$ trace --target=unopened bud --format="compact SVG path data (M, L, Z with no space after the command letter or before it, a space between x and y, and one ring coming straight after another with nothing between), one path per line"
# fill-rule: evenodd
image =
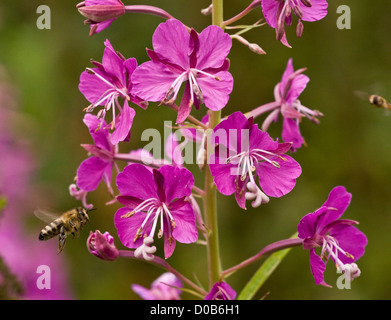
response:
M210 6L201 10L201 14L205 15L208 16L206 15L211 15L212 13L213 8L213 4L210 4Z
M103 234L98 230L94 232L91 231L89 236L87 240L87 247L90 252L94 255L103 260L109 261L113 261L117 259L119 255L119 253L114 243L114 239L107 231Z
M250 43L248 46L251 51L257 54L263 55L267 53L257 44L255 43Z
M301 37L303 32L304 26L301 20L299 20L296 28L296 34L299 39Z
M124 4L120 1L118 1L118 4L87 5L83 2L77 5L77 9L82 15L88 19L86 23L90 24L95 23L101 22L117 18L125 13L125 8ZM112 1L108 1L108 3L112 3Z

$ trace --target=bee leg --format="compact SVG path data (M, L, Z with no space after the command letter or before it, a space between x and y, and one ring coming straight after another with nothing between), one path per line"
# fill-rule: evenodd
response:
M74 223L71 221L69 221L70 227L71 225L72 229L71 235L73 236L73 240L75 238L75 234L77 231L77 229L75 223Z
M66 238L65 229L63 225L60 230L59 238L59 242L58 255L62 251L65 245Z

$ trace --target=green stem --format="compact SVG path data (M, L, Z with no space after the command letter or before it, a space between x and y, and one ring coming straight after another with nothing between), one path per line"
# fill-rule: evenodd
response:
M208 231L207 242L208 270L209 282L210 288L215 283L220 280L221 266L218 232L217 202L217 191L208 165L205 169L205 188L204 203L205 221ZM219 111L216 112L212 111L209 115L209 125L212 130L220 121L221 116ZM208 139L208 143L210 143L210 139Z
M210 289L214 284L220 280L221 266L218 231L217 206L217 191L208 165L205 169L205 190L204 203L205 223L208 230L207 241L208 272L209 285ZM213 0L212 5L213 5L212 16L212 24L222 27L223 17L223 0ZM209 111L209 128L212 129L221 121L221 111ZM208 143L210 143L210 139L208 139Z
M213 0L212 3L213 7L212 12L212 24L215 25L216 25L222 28L223 26L223 0Z

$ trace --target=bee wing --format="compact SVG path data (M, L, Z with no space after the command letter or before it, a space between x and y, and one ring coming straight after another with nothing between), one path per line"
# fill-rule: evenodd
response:
M354 91L355 97L356 95L359 99L364 100L368 100L370 96L370 94L366 92L360 90L356 90Z
M55 220L61 216L61 214L51 212L40 209L36 209L35 211L34 209L34 215L41 220L47 223L49 223Z

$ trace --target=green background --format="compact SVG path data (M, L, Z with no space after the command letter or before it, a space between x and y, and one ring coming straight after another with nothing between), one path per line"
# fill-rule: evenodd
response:
M358 262L362 275L352 282L351 290L340 290L335 286L339 275L330 261L325 274L326 280L333 288L315 286L309 267L309 252L295 247L260 291L258 297L268 294L267 299L390 299L391 263L390 250L391 210L391 120L386 111L374 108L355 91L379 94L391 100L391 44L389 15L391 4L389 0L369 1L329 1L328 15L321 21L304 24L304 34L299 40L295 35L295 25L287 29L287 37L293 49L287 48L275 40L275 31L266 25L243 35L250 41L258 43L268 54L259 57L235 40L229 56L235 85L229 103L223 110L223 117L237 110L246 112L262 104L273 101L273 88L280 79L288 60L292 56L295 69L306 67L310 82L300 98L303 105L325 113L318 126L305 119L300 127L308 145L292 155L302 166L303 172L292 192L281 198L272 198L269 204L245 212L238 207L233 197L220 196L218 206L223 267L227 268L254 254L267 244L288 237L295 232L299 219L316 209L325 201L330 190L337 185L344 185L354 196L344 218L360 221L359 227L370 239L365 254ZM19 128L34 142L34 153L40 164L34 178L41 188L35 206L47 205L61 212L80 204L68 195L68 186L73 180L77 168L86 155L80 144L92 142L82 119L87 102L78 89L79 76L85 67L90 67L89 59L101 60L106 37L126 58L135 57L140 64L148 59L144 48L151 48L151 37L161 18L137 14L126 14L115 21L111 27L92 37L88 36L89 28L83 24L83 18L75 8L77 1L53 1L1 0L0 5L0 63L7 70L11 83L17 87L20 108L31 124L29 128ZM109 199L103 186L88 197L99 210L93 213L89 226L77 240L68 241L65 252L69 271L69 279L76 299L139 299L129 287L133 282L147 287L163 272L150 264L122 259L112 262L104 262L89 254L84 244L90 230L110 231L114 236L113 215L118 205L105 206ZM207 284L205 248L197 244L186 245L178 243L174 255L167 261L191 279L198 278L203 284ZM211 18L198 13L211 1L164 1L154 0L137 3L161 7L186 24L200 31L210 24ZM123 152L143 146L139 138L143 130L149 128L163 129L162 119L176 121L174 112L151 102L146 112L137 107L131 142L120 147ZM260 264L256 264L236 273L227 281L238 292ZM351 30L341 30L336 27L338 5L348 5L351 10ZM39 15L36 10L43 3L51 8L51 30L40 30L35 26ZM225 18L233 17L251 1L225 0ZM262 17L260 7L239 23L250 24ZM281 123L272 124L270 134L275 137L280 135ZM194 171L198 185L202 187L202 177L194 166L189 168ZM33 221L31 228L38 233L43 224ZM200 117L205 110L203 106L195 115ZM188 293L182 293L183 299L192 299ZM123 247L116 237L118 248Z

